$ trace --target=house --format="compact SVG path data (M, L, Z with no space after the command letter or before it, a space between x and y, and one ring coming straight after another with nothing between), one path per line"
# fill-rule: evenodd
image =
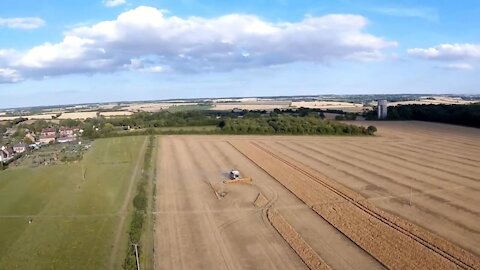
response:
M76 140L76 136L72 135L74 136L70 136L60 137L56 140L60 143L64 143L71 142Z
M6 162L14 157L14 151L12 147L8 147L2 146L0 149L0 161L2 162Z
M49 135L47 136L41 135L39 139L39 143L42 144L48 144L56 141L56 135Z
M9 160L8 153L3 150L0 149L0 163L3 163Z
M48 129L44 129L41 131L39 140L40 144L48 144L56 141L56 130L53 128L46 128Z
M75 131L73 128L60 128L59 131L60 137L62 137L73 136Z
M56 132L55 128L45 128L47 129L43 129L40 134L41 137L53 137L51 136L55 137L56 136Z
M63 127L59 129L59 131L60 137L56 140L60 143L63 143L75 141L76 140L76 136L75 132L78 131L78 127L77 129L73 128L67 128Z
M25 143L19 143L13 146L13 151L16 153L22 153L26 151L27 151L28 147Z

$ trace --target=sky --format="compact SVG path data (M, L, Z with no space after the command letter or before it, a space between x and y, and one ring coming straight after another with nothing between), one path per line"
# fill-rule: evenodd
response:
M480 0L399 0L395 1L375 0L237 0L224 1L202 0L1 0L0 8L0 107L15 107L117 101L215 97L293 95L422 93L429 94L480 94Z

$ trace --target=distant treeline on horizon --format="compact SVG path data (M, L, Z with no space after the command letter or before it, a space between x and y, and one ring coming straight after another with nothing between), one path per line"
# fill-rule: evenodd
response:
M414 120L443 123L473 127L480 128L480 103L465 105L403 105L392 107L388 107L388 111L387 120ZM377 119L377 115L376 111L371 111L366 114L366 120L372 120Z

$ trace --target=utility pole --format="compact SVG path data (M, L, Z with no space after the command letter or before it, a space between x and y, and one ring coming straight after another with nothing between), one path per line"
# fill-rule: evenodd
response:
M140 266L138 254L138 245L136 244L132 244L135 248L136 260L137 266L137 270L140 270Z

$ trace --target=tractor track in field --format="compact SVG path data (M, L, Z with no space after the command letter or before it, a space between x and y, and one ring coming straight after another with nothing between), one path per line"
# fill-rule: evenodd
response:
M349 195L293 163L283 158L262 146L261 146L256 143L250 143L252 145L289 167L293 169L319 184L328 190L340 197L349 202L364 213L374 218L395 231L413 240L429 250L430 250L462 269L478 269L480 263L478 259L474 257L467 260L470 262L466 262L460 258L447 252L436 244L421 236L412 232L403 226L402 226L391 220L392 217L386 217L386 213L377 209L372 209L373 207L369 206L364 202L360 202L355 198ZM455 247L452 248L463 256L465 253ZM232 146L242 153L244 153L237 147L231 143ZM436 240L440 239L433 235L429 235ZM320 214L315 208L315 205L311 205L313 209ZM251 160L256 163L252 158ZM331 224L336 227L332 222Z

